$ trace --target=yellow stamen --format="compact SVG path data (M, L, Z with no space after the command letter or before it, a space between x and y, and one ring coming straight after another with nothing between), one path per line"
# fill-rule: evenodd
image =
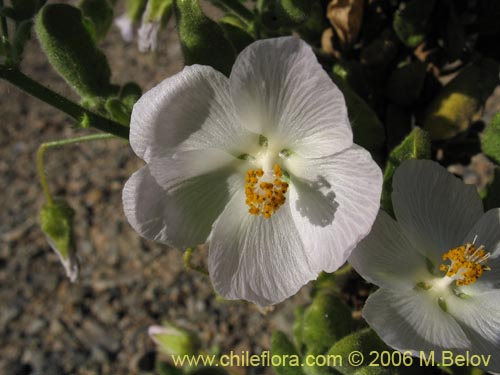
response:
M440 268L441 271L446 272L446 276L454 278L457 286L469 285L477 281L480 276L486 271L491 269L485 265L491 253L486 252L483 245L477 248L473 243L467 243L467 244L450 250L441 257L444 261L449 260L451 264L449 265L442 264Z
M273 170L274 173L270 181L258 181L264 176L264 172L262 169L254 170L248 170L245 180L246 182L245 188L246 198L246 203L249 207L249 213L252 215L261 215L265 218L269 218L285 203L286 199L285 195L289 184L281 180L283 173L279 165L275 163Z

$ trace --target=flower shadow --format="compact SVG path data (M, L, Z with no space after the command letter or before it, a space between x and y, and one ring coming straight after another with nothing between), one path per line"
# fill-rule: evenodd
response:
M317 226L325 227L329 225L334 221L335 213L339 205L335 200L335 193L333 192L331 184L322 176L317 176L316 181L313 181L296 177L293 178L293 184L298 194L298 198L295 204L296 209L303 217L307 218L312 225Z

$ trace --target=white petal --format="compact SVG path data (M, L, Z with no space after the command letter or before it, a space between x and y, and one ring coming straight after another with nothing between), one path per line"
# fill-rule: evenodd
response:
M241 127L240 123L235 117L232 101L229 95L228 80L224 75L207 66L194 65L186 67L179 73L165 80L144 94L134 106L131 118L130 143L135 153L144 160L148 162L152 157L160 157L181 151L209 148L221 148L236 154L248 152L245 142L250 140L258 147L258 135L252 136Z
M349 262L360 275L370 282L380 286L395 289L412 289L420 282L429 279L429 272L427 271L425 257L416 250L405 236L397 222L390 217L386 212L380 211L369 235L360 242L349 258Z
M161 23L159 21L155 22L145 22L144 19L138 31L138 45L139 51L143 52L156 51L157 47L158 35Z
M427 352L435 351L436 355L442 350L449 350L455 348L468 348L471 344L462 329L450 314L444 312L439 306L436 300L431 298L432 294L426 291L409 290L405 291L395 291L382 288L369 297L363 310L363 316L371 327L375 330L382 340L390 346L401 351L410 350L416 352L423 351Z
M311 269L304 248L305 244L301 240L292 220L288 205L284 205L271 218L266 219L261 216L253 216L248 213L244 193L240 192L235 195L216 223L209 240L209 253L208 264L210 274L215 290L227 299L244 299L263 306L278 303L294 294L307 282L317 277L317 273Z
M115 25L118 27L123 40L128 43L132 42L134 37L134 28L133 23L129 16L125 13L124 14L114 20Z
M500 341L500 290L475 296L470 296L465 299L455 297L447 300L448 311L455 317L469 338L472 344L470 349L473 353L481 355L491 355L491 362L487 369L494 371L500 371L500 359L499 355Z
M290 149L305 157L319 157L331 155L352 145L352 132L343 95L319 64L312 50L305 42L293 37L282 37L254 42L239 54L230 76L231 91L244 126L253 132L264 135L278 144L281 149Z
M481 200L474 186L466 185L437 163L426 160L410 160L405 162L396 170L393 181L392 201L397 220L417 249L425 255L437 266L442 262L441 255L454 247L461 246L464 236L473 226L483 213L483 208Z
M305 159L293 154L285 163L285 167L291 176L291 181L289 201L292 211L292 216L313 266L318 272L322 270L332 272L339 268L345 261L359 241L367 235L371 228L378 212L380 199L382 180L382 173L367 151L356 145L333 156L316 159Z
M212 225L222 211L229 200L228 179L228 171L224 170L193 178L184 182L182 186L169 194L161 187L152 175L149 168L145 166L133 174L127 182L123 191L123 202L125 213L130 224L143 237L183 249L205 242L211 230Z

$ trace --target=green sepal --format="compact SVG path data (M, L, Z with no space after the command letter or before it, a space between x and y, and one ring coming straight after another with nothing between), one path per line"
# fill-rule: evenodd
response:
M242 20L238 17L232 14L228 14L219 20L219 24L223 31L225 36L229 41L234 49L237 53L241 52L241 51L255 40L253 36L248 32L246 26Z
M105 103L105 107L107 111L110 115L112 119L121 124L125 126L129 126L130 122L130 118L131 112L129 108L117 98L108 98Z
M193 333L185 329L168 322L164 322L161 326L153 326L149 328L149 334L156 344L159 350L168 355L176 355L180 356L189 355L195 355L198 353L200 344L197 336Z
M56 253L64 267L68 276L72 281L76 280L78 273L78 265L75 255L73 231L73 223L75 212L66 201L58 199L42 206L38 218L41 229L44 232L51 247Z
M135 103L138 101L142 94L142 89L137 83L133 82L128 82L120 88L119 98L124 105L131 111Z
M490 59L483 59L477 61L463 70L450 82L440 90L426 110L423 121L423 128L428 131L431 139L448 139L467 129L472 122L478 118L478 113L484 105L486 100L492 93L495 87L500 84L499 73L499 63Z
M46 2L46 0L11 0L12 8L12 12L14 13L13 17L18 21L30 19L35 15Z
M387 97L393 102L404 107L408 107L415 103L419 97L425 81L426 73L426 65L418 60L398 68L394 70L389 78L386 89Z
M108 0L83 0L79 3L79 7L83 15L88 22L87 26L93 36L95 41L98 41L104 38L108 32L113 22L113 9Z
M500 165L500 111L493 118L490 124L488 125L483 133L481 141L482 146L482 150L486 155L492 159L498 164Z
M145 10L147 3L148 0L127 0L126 3L126 12L128 17L135 23L139 22Z
M368 150L371 154L374 160L380 164L382 162L385 146L385 131L383 125L375 113L364 100L351 89L345 80L341 78L339 71L343 70L343 67L336 65L333 69L333 80L337 85L344 95L353 132L354 138L354 142Z
M165 362L156 361L155 368L157 374L160 375L182 375L183 373L182 369L176 368L176 367Z
M500 207L500 168L497 166L494 170L494 174L493 179L485 188L482 192L484 210L486 211L490 209Z
M271 348L271 354L274 356L279 356L282 358L286 358L287 363L282 363L281 366L277 366L273 365L274 371L279 375L302 375L304 374L300 366L301 361L300 356L297 350L293 344L286 335L286 334L280 331L276 331L272 333Z
M385 169L381 203L382 208L388 213L394 217L392 202L392 184L393 176L396 170L403 161L411 159L430 159L431 155L431 149L430 140L427 132L416 126L411 132L403 141L400 145L393 149L389 156Z
M356 375L360 374L367 375L388 375L392 374L394 369L392 369L381 367L370 367L369 365L371 357L370 353L374 351L380 353L383 351L392 351L378 336L371 328L366 328L351 334L338 341L332 346L328 352L328 355L337 356L343 360L336 362L337 366L332 366L343 375ZM348 359L350 354L357 351L362 353L364 357L364 365L356 367L350 365Z
M415 47L424 41L428 30L429 22L430 17L434 9L435 4L435 0L412 0L402 4L402 7L394 13L393 27L398 37L403 43L409 47Z
M225 37L222 29L217 23L210 19L203 13L198 0L174 0L174 9L179 37L186 65L199 64L212 66L212 67L228 76L235 60L235 53L231 44Z
M85 26L81 11L74 7L64 4L48 4L39 13L35 25L35 29L42 48L54 68L81 97L107 97L113 90L110 80L111 72L106 57L96 46L91 35Z
M353 323L351 309L338 297L334 293L326 292L319 292L313 299L312 303L306 310L304 314L303 337L303 342L307 348L307 352L314 355L325 354L328 349L337 341L351 332Z

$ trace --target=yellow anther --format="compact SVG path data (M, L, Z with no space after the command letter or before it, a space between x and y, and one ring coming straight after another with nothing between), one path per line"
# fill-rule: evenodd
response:
M477 247L472 243L468 243L461 246L450 250L441 257L444 261L448 260L451 262L450 266L443 264L439 267L441 271L446 272L446 276L454 278L457 286L469 285L477 281L477 279L486 271L491 269L485 265L490 255L490 254L485 251L484 246Z
M281 180L283 173L279 165L275 164L272 172L266 175L262 169L252 170L248 170L246 175L245 182L246 203L249 207L249 213L252 215L261 215L265 218L270 218L286 201L285 195L288 189L289 184ZM263 177L263 180L259 182Z

